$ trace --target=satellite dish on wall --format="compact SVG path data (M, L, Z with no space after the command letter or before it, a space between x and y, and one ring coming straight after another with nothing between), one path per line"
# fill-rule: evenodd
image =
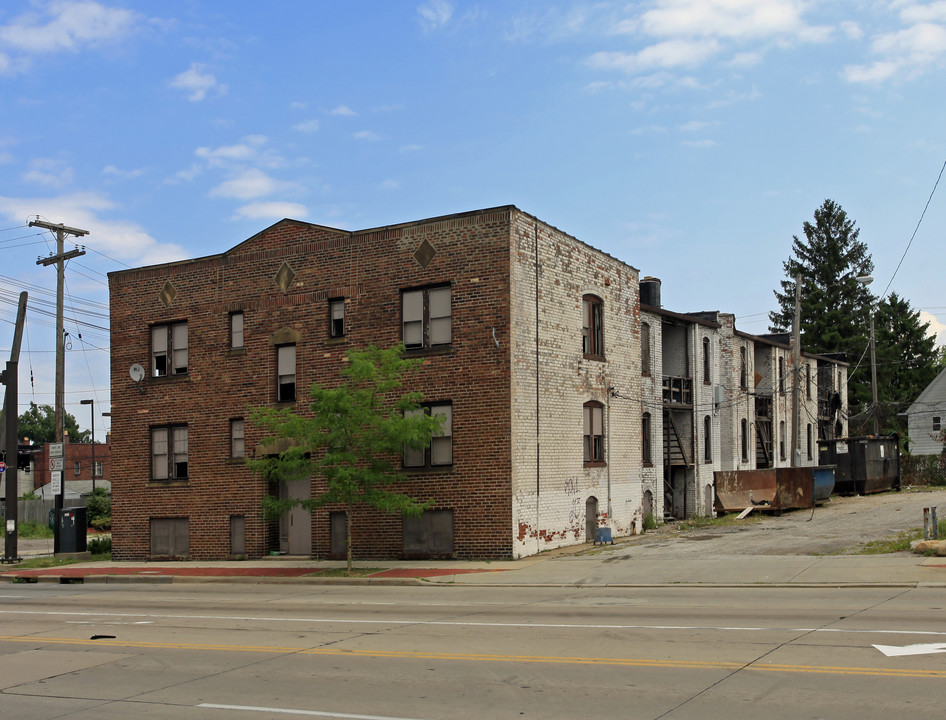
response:
M145 371L141 364L135 363L130 366L129 371L130 377L135 383L139 393L143 394L145 391L141 383L145 376Z

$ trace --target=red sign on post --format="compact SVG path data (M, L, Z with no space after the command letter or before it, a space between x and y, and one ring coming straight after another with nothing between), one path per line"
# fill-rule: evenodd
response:
M1 461L0 462L0 473L4 472L6 469L6 463Z

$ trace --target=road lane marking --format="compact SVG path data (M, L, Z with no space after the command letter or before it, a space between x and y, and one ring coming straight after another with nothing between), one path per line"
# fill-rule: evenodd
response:
M946 637L946 631L883 629L851 629L832 627L785 627L781 626L763 627L695 625L670 625L559 623L519 623L417 620L402 618L380 619L347 619L256 616L200 615L141 613L119 613L96 611L92 612L63 610L55 611L0 610L0 615L13 615L83 617L105 618L104 623L109 618L147 618L155 620L183 620L294 623L353 625L365 624L371 625L443 626L481 628L615 630L701 631L819 633L850 634L882 634L940 636Z
M345 719L346 720L419 720L410 718L387 716L355 714L332 712L268 707L246 706L202 703L194 707L202 708L219 709L234 711L247 711L271 714L287 714Z
M305 648L282 646L255 646L122 641L117 639L100 639L93 641L82 639L29 636L21 637L0 635L0 641L27 643L34 645L108 646L132 649L178 650L278 654L384 659L561 664L599 666L645 667L658 669L755 670L770 672L893 677L929 678L946 679L946 670L932 670L800 665L719 661L657 660L635 658L578 657L558 656L485 654L405 651L363 650L348 650L336 648Z
M946 643L936 643L932 644L917 644L902 646L891 646L874 644L873 647L889 657L941 653L946 652Z

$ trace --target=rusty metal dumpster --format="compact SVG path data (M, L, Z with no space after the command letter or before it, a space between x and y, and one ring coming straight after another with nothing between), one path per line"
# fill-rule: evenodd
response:
M789 509L809 508L813 507L813 468L774 468L734 471L718 471L714 473L716 489L715 498L715 510L723 512L738 512L751 507L778 512Z
M867 494L886 491L900 488L901 477L899 455L899 437L895 435L886 437L869 437L847 438L819 442L819 461L823 464L832 464L836 466L835 481L835 492L842 495Z

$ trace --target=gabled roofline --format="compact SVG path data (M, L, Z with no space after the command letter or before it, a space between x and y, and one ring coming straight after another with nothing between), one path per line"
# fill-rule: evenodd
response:
M923 390L911 404L907 409L906 413L912 413L914 405L922 403L926 404L926 399L928 395L932 393L932 388L940 382L946 382L946 367L937 374L937 375Z

